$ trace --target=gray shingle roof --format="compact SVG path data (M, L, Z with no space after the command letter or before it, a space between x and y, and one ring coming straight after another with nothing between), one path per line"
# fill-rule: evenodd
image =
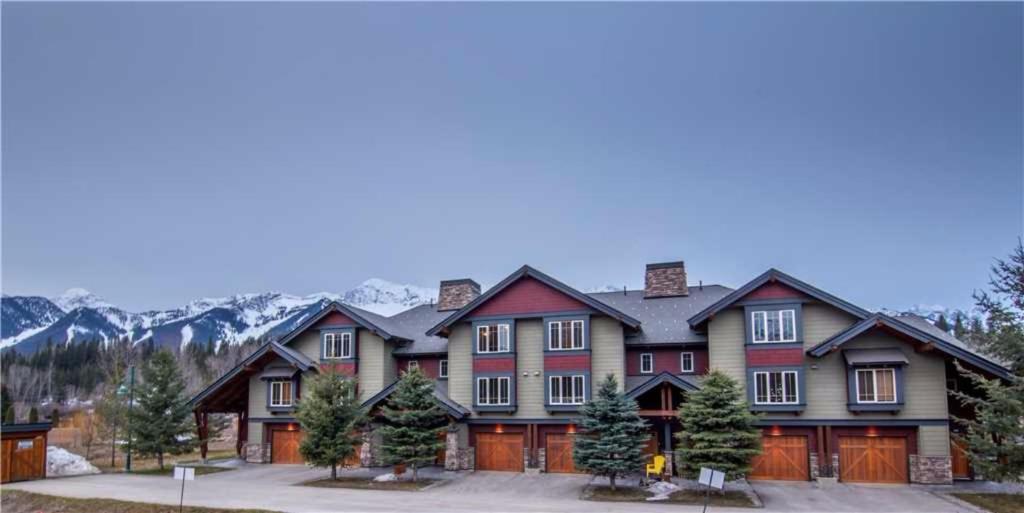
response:
M399 336L414 341L411 343L405 344L395 350L394 354L417 354L442 353L447 351L447 339L439 336L426 336L426 332L446 318L452 312L448 311L437 312L437 304L429 304L415 307L404 311L386 319L388 329Z
M707 341L707 335L693 331L686 320L732 292L730 288L718 285L704 285L703 287L689 286L689 296L644 299L644 290L635 290L624 292L611 292L593 293L589 295L641 321L640 331L626 336L626 345L670 344L675 343L699 343Z

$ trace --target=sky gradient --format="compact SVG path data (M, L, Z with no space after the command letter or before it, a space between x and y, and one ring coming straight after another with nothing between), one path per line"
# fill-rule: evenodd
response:
M196 297L275 290L298 294L345 290L372 276L431 287L441 280L465 277L492 284L526 262L576 287L642 285L644 263L686 259L690 281L738 286L772 266L863 306L901 308L918 303L968 308L972 290L985 285L992 258L1007 255L1023 231L1024 108L1023 4L298 4L4 4L2 8L2 287L6 294L53 295L80 286L131 310L176 307Z

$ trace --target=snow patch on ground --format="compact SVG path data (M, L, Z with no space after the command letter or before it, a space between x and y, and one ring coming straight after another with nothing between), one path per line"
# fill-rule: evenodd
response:
M193 330L190 325L186 325L181 328L181 341L180 348L183 349L192 341L193 335Z
M47 477L54 477L71 476L91 474L99 474L100 470L89 462L83 457L55 446L47 446L47 468L46 473Z
M378 482L398 481L398 476L393 473L386 473L373 478L373 481Z
M645 499L648 501L660 501L667 500L671 494L681 489L680 487L674 484L662 481L658 481L650 485L647 489L648 492L654 495Z

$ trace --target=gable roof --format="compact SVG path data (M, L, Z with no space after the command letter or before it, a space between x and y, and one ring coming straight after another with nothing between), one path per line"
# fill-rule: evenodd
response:
M335 301L333 301L277 341L280 345L285 345L329 314L333 312L338 312L347 316L366 329L386 340L411 341L406 338L397 336L389 329L391 322L389 318Z
M938 336L929 329L914 325L899 318L880 313L875 313L815 346L807 351L809 355L820 358L837 349L845 343L874 328L885 327L920 342L933 345L936 349L952 357L961 359L975 366L1002 378L1009 379L1011 373L1007 368L969 350L958 341L954 343L948 339L952 336Z
M626 396L630 398L635 399L644 393L663 383L668 383L684 391L696 391L700 389L699 382L693 381L684 377L673 374L667 371L664 371L650 378L645 376L631 383L627 377Z
M662 344L698 344L707 343L707 334L694 330L685 320L728 294L732 289L718 285L704 285L700 286L690 286L688 295L651 298L644 298L645 290L635 290L593 293L589 295L639 320L642 324L642 329L626 333L624 341L627 346L652 346Z
M447 413L454 418L458 420L470 415L470 411L448 397L447 389L447 385L435 379L433 391L433 396ZM399 380L396 380L375 395L363 402L362 406L369 409L375 406L383 401L393 393L399 384Z
M729 307L761 286L770 282L778 282L861 319L871 316L870 312L791 276L776 269L772 268L688 319L690 326L695 327L707 321L717 313Z
M635 329L640 327L640 321L607 304L577 290L527 265L525 265L460 309L454 312L445 319L426 332L428 336L439 335L466 316L478 307L520 279L530 277L578 301Z
M194 407L211 394L229 382L236 376L242 373L245 369L265 355L272 352L290 363L299 370L306 371L316 368L316 362L300 352L282 345L276 342L271 341L263 344L237 365L193 397L188 403L188 407Z

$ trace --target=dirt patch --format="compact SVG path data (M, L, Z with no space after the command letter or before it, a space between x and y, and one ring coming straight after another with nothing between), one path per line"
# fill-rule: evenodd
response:
M183 465L191 468L195 468L195 475L199 476L234 470L234 468L227 467L201 466ZM174 469L173 465L162 469L157 468L132 471L133 474L146 475L169 476L173 475Z
M581 499L606 502L634 502L701 505L704 503L704 494L700 492L691 490L682 490L672 493L668 499L660 501L646 501L652 495L641 488L629 487L619 487L613 492L609 486L599 486L591 485L584 489ZM708 502L709 506L724 507L748 507L752 508L759 507L742 491L728 491L723 493L711 493Z
M437 479L427 479L421 478L415 482L408 480L382 481L374 481L370 478L348 477L340 477L335 480L329 478L302 483L302 486L306 486L326 488L340 488L374 490L399 491L418 491L442 481Z
M109 513L178 513L178 505L167 505L122 501L107 499L91 499L69 498L38 494L17 490L1 490L0 494L4 513L94 513L98 512ZM182 511L186 513L276 513L268 510L242 509L228 509L185 506Z
M953 493L952 495L960 499L973 505L981 507L995 513L1024 513L1024 495L1016 494L984 493Z

